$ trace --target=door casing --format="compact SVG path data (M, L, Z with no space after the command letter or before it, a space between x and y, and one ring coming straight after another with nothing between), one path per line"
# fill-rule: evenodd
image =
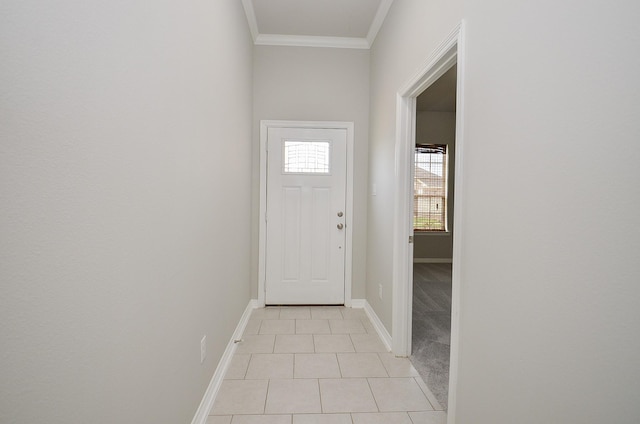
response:
M346 184L345 235L345 253L344 300L347 307L351 307L352 275L353 199L353 184L354 178L353 174L354 162L354 123L342 121L296 121L274 120L261 120L260 125L260 196L259 229L258 292L257 307L265 307L266 271L266 213L267 191L267 140L269 128L296 128L319 129L345 129L347 133Z
M462 214L465 209L464 200L463 154L464 150L464 85L466 68L465 57L465 22L461 21L418 70L397 92L395 161L396 165L393 252L392 335L392 350L395 355L405 357L411 355L413 283L413 246L410 238L413 234L413 177L415 142L416 98L452 66L457 63L455 186L454 195L454 217L452 279L452 299L450 365L447 423L454 424L455 418L458 371L458 359L460 340L460 289L462 282L462 270L461 266L463 237L464 232Z

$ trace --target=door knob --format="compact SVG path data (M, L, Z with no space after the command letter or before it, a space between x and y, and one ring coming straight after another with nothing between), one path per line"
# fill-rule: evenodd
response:
M340 224L337 224L337 228L340 230L341 230L345 227L344 226L342 223L338 223Z

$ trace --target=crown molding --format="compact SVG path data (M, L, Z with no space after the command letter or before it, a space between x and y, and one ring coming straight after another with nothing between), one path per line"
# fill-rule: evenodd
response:
M344 48L353 49L370 49L383 23L394 0L382 0L368 31L366 38L348 37L316 36L294 35L266 34L260 34L252 0L242 0L242 4L244 8L249 28L255 45L287 46L310 47Z
M320 36L281 35L271 34L259 34L253 42L257 45L284 46L313 47L345 48L356 49L370 49L368 41L364 38L336 37Z
M252 0L242 0L242 4L244 8L248 23L249 28L253 39L254 43L259 35L258 25Z
M375 39L378 33L381 28L383 23L394 0L382 0L374 18L369 29L366 39L369 45L372 46Z

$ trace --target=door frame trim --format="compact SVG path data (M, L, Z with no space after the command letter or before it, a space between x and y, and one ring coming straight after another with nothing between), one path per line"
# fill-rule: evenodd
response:
M267 137L269 128L321 129L345 129L347 133L346 142L347 155L346 162L346 195L345 250L344 300L346 307L351 307L352 295L352 257L353 235L353 187L354 177L353 173L354 167L354 122L340 121L298 121L276 120L260 120L260 188L259 233L258 286L258 296L257 303L258 307L265 307L266 279L266 211L267 189Z
M449 391L448 398L448 423L455 423L456 398L458 374L458 360L460 345L460 290L462 282L461 268L463 238L464 186L463 170L464 136L464 86L466 66L465 57L465 24L464 19L455 27L420 68L397 92L395 163L395 197L393 250L392 351L398 356L407 356L411 355L412 329L413 273L413 246L409 240L413 233L413 172L415 137L416 107L416 97L455 64L457 64L455 186L454 193L452 275L452 302Z

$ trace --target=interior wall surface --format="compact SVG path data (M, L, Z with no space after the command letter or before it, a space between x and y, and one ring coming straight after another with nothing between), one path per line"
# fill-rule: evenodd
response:
M370 191L368 198L367 265L367 300L390 333L392 328L392 293L394 206L396 115L397 92L417 71L461 19L461 1L411 1L395 0L371 49L371 56L369 168L369 183L376 188L374 196ZM382 285L382 300L378 295L378 285Z
M447 232L414 231L414 260L448 260L452 259L453 237L453 223L455 172L455 151L456 117L455 112L430 111L417 111L416 116L416 144L447 144L447 206L446 210L447 220Z
M163 2L125 1L49 2L23 0L2 2L0 17L0 258L0 423L187 423L192 420L217 364L250 298L248 261L250 246L252 71L252 43L241 3L236 0ZM200 340L206 335L207 353L203 365L200 361Z
M252 297L257 298L258 282L259 213L260 161L260 120L337 121L354 121L354 146L353 229L352 298L365 298L367 215L367 189L369 110L369 50L329 48L256 46L254 50L254 81L253 154L252 261Z
M639 421L636 393L640 393L640 340L636 336L640 322L636 299L640 297L638 258L640 247L637 212L640 207L640 143L639 102L640 57L632 52L640 51L640 4L623 0L610 4L597 1L544 2L470 2L466 5L468 53L466 115L465 173L467 194L464 207L463 278L458 422L467 423L503 422L596 423L603 421L630 423ZM603 141L610 146L607 160L601 149ZM583 402L597 397L599 402Z
M640 247L637 212L640 207L640 156L639 85L640 63L640 34L637 28L640 6L632 1L507 2L498 0L453 2L396 0L372 50L371 89L370 180L378 185L378 195L369 200L368 284L390 284L392 267L392 233L381 224L393 220L393 170L395 130L395 93L463 17L465 22L463 194L457 206L462 209L459 283L460 317L458 371L451 414L457 424L512 423L633 423L638 421L637 396L640 391L640 341L637 336L639 324L640 269L637 264ZM391 299L369 295L368 299L390 330Z

